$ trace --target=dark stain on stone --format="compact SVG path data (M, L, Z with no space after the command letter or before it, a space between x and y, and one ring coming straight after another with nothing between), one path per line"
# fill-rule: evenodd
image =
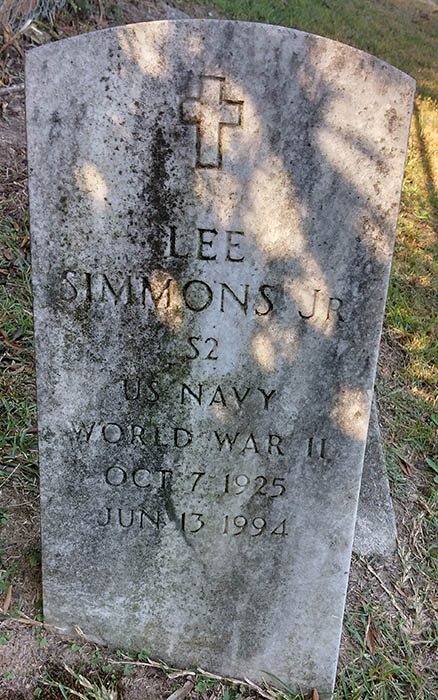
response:
M398 127L401 121L397 114L397 113L394 107L390 107L392 108L387 109L385 113L386 123L387 128L390 134L393 134Z
M58 204L58 208L61 213L66 214L67 212L67 204L68 200L66 195L61 195L59 198Z
M344 51L340 47L330 63L330 70L333 70L335 73L343 70L345 66L346 62L346 56Z
M147 237L151 250L151 261L153 265L160 265L165 255L166 240L168 227L172 223L176 201L173 193L169 187L167 167L167 163L173 152L172 144L166 138L161 122L161 118L159 114L153 128L153 138L150 149L151 157L151 167L142 192L142 197L147 205L147 217L150 229Z
M175 510L172 498L170 491L170 487L168 484L163 491L163 495L164 507L167 515L170 521L174 523L177 529L181 534L183 538L185 543L188 547L192 548L192 543L187 537L185 532L181 528L181 522Z
M52 112L49 120L50 124L49 139L54 138L60 134L62 129L62 120L57 110Z

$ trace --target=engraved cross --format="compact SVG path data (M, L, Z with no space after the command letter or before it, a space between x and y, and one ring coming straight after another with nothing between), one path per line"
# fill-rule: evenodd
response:
M225 78L221 77L202 75L201 79L200 98L187 98L181 104L181 118L184 123L197 125L196 144L196 166L202 168L220 168L222 164L223 145L222 140L222 132L224 127L241 126L243 101L232 100L225 97Z

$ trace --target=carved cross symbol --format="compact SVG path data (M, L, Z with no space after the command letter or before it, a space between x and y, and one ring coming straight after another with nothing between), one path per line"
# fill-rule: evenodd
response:
M187 98L181 105L181 118L184 123L197 125L196 146L197 157L195 166L203 168L220 168L222 164L222 154L223 150L222 137L223 128L227 126L241 126L243 101L232 100L225 97L225 78L213 76L201 76L200 98Z

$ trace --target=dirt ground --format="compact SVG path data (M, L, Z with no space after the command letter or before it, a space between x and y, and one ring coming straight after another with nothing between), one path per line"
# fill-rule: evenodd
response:
M0 700L32 700L36 697L45 699L62 697L59 690L49 685L50 679L64 682L67 687L81 689L64 665L84 673L91 683L99 678L114 687L125 700L163 700L188 679L184 676L171 677L159 669L151 668L140 661L137 665L122 656L120 651L106 650L87 643L80 635L75 639L64 639L40 622L42 599L39 553L39 505L37 488L31 486L25 489L13 479L13 466L9 478L4 481L0 490L0 507L13 514L1 529L3 558L10 567L14 566L11 606L21 610L20 621L9 618L0 620ZM16 49L12 46L0 56L0 75L4 84L19 88L15 90L0 88L0 209L20 225L27 219L25 119L23 85L24 81L23 59L18 51L32 47L29 38L21 38ZM373 562L370 569L357 560L352 563L347 609L357 609L370 598L388 600L384 586L401 575L398 560ZM186 16L182 11L159 0L119 0L119 15L106 21L100 26ZM395 499L401 548L407 545L411 536L411 514L406 501L400 502ZM219 698L225 686L208 686L192 693L190 698ZM341 649L340 668L351 659L353 650L349 635L344 635ZM216 13L203 4L190 5L191 16L216 17ZM412 499L421 498L422 481L411 479ZM250 689L239 688L239 698L257 697ZM31 376L28 383L29 394L33 399L35 390ZM30 255L26 244L21 252L24 257ZM383 359L392 349L383 347ZM385 372L386 361L381 360L381 371Z

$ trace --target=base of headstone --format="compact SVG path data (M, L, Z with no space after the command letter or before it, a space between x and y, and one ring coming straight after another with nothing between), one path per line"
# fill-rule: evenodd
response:
M373 398L371 410L359 501L354 541L353 551L362 556L377 556L387 557L392 555L396 548L396 540L397 534L394 510L391 498L384 454L382 444L376 403Z

